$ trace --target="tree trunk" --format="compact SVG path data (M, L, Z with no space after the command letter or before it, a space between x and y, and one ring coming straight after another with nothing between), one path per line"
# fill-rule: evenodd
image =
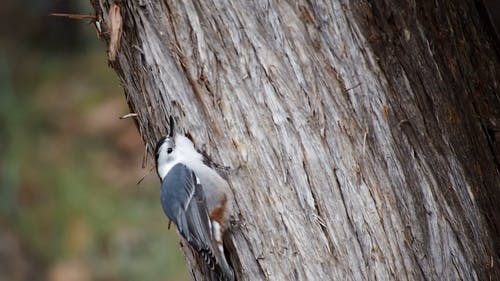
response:
M175 116L181 128L190 133L198 148L205 150L219 163L232 168L229 177L235 199L235 218L239 219L226 239L233 265L239 280L500 280L500 145L499 55L482 3L476 0L409 1L397 0L351 1L179 1L117 1L123 23L117 58L110 63L120 77L131 111L138 114L137 125L144 140L151 148L167 130L169 114ZM108 15L112 0L92 0L102 27L102 36L108 44L113 34ZM188 256L194 278L205 281L192 259Z

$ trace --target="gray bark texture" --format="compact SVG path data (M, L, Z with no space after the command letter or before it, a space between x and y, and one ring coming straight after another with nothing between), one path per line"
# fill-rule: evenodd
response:
M169 114L175 116L180 128L190 133L198 148L206 151L220 164L231 167L228 176L235 199L234 217L237 221L225 238L231 261L239 280L500 280L500 141L499 52L482 1L465 0L413 1L404 0L262 1L123 0L117 2L123 23L116 59L110 62L121 80L131 112L137 113L137 125L145 143L151 147L167 131ZM92 0L105 42L110 43L109 11L113 0ZM208 280L187 248L183 247L194 279Z

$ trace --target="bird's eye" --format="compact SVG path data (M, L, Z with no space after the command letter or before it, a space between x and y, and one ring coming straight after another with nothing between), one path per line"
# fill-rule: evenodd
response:
M170 154L173 150L173 149L169 147L167 150L167 153Z

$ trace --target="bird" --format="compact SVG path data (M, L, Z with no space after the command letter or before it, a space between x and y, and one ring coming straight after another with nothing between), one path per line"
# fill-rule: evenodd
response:
M228 182L215 170L211 160L204 154L198 151L191 140L184 135L176 133L174 129L174 119L170 115L170 129L168 135L161 138L157 143L155 151L156 166L158 175L161 181L160 198L162 208L167 217L176 225L179 233L188 243L193 250L201 256L204 261L217 276L221 280L235 281L234 272L224 255L223 235L228 226L228 220L232 207L231 193Z

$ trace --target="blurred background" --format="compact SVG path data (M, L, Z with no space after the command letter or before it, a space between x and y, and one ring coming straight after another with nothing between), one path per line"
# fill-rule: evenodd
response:
M135 184L153 164L150 158L146 170L141 167L144 148L132 119L119 120L119 116L129 113L124 96L115 73L108 67L105 45L97 39L94 27L89 22L47 16L53 12L93 14L88 1L3 0L0 9L0 281L37 280L59 281L110 280L189 280L186 267L179 251L179 242L173 226L169 231L159 201L159 183L155 173L151 173L139 186Z

